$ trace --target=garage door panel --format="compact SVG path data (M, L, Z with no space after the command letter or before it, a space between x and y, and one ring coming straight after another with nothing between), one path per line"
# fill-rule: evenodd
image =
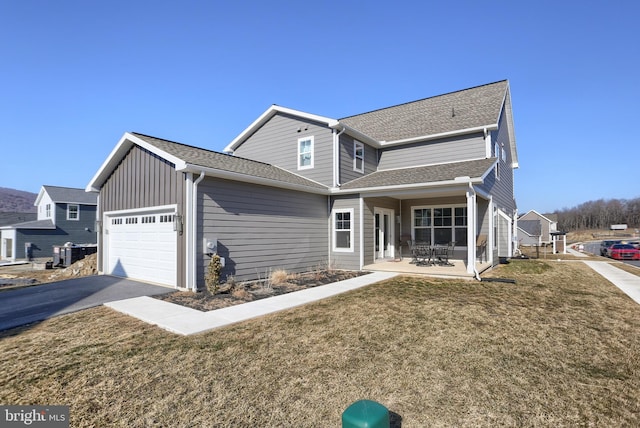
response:
M177 241L177 234L174 230L172 218L174 212L157 212L153 213L141 213L113 216L109 222L108 241L108 274L173 286L176 286Z

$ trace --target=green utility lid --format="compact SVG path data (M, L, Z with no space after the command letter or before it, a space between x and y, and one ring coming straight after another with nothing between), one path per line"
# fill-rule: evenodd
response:
M389 414L388 409L380 403L369 400L359 400L350 405L342 414L342 428L390 428Z

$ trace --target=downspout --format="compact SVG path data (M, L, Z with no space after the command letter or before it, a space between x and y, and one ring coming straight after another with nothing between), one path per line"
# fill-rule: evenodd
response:
M340 164L339 138L347 129L344 128L339 132L337 134L335 128L333 131L334 155L334 187L341 187L339 170Z
M188 220L192 225L191 234L192 232L192 248L189 250L192 254L192 259L191 282L193 291L197 292L197 253L196 247L197 237L197 203L198 199L197 194L198 184L205 178L205 172L202 170L199 176L193 183L192 190L192 206L191 210L192 218Z
M475 195L475 191L471 182L471 181L468 182L469 188L468 194L473 200L471 205L472 211L472 220L470 225L472 229L469 234L473 240L467 243L474 246L472 250L467 253L473 254L473 260L469 262L472 263L473 270L474 276L476 280L481 281L481 278L476 266L476 257L477 257L475 245L475 241L477 225L477 201Z

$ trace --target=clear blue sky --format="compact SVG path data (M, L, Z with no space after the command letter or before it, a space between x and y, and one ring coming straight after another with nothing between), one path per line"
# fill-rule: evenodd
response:
M445 2L407 1L209 1L68 1L0 0L0 186L35 192L44 184L84 188L124 133L132 131L219 151L273 103L328 117L338 118L504 79L510 80L520 167L515 173L517 201L521 214L531 209L549 212L599 198L640 198L640 145L638 135L640 88L639 1L469 1Z

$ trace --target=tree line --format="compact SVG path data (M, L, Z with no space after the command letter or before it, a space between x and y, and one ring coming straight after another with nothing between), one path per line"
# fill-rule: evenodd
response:
M609 229L612 224L627 224L628 228L636 228L640 227L640 198L628 199L602 199L583 203L573 208L566 208L555 212L558 218L558 230L567 231L590 229Z

